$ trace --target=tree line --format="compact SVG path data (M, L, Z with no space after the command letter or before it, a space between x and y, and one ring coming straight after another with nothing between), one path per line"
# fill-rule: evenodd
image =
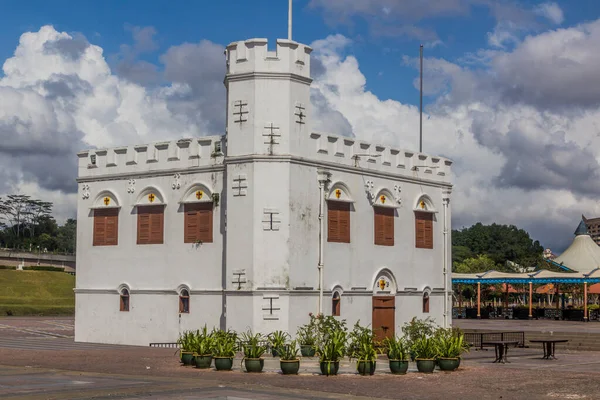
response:
M52 215L53 203L35 199L28 195L12 194L0 198L0 246L6 248L37 252L54 252L75 253L76 219L69 219L60 227Z
M519 272L523 269L549 269L550 267L544 260L542 255L544 249L538 241L531 238L528 232L513 225L503 225L497 224L485 225L478 223L470 227L452 231L452 246L453 272L460 273L472 273L493 270L505 272Z

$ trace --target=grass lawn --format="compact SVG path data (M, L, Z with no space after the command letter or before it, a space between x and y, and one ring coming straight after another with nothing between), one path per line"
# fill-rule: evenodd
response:
M74 315L75 298L73 290L75 283L75 276L62 272L28 271L0 270L0 316L12 315L14 316L31 315Z

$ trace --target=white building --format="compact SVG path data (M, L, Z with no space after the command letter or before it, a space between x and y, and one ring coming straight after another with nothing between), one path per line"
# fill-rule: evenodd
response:
M75 341L147 345L152 342L174 342L182 331L207 325L244 331L249 328L264 333L281 329L295 333L297 327L307 322L309 312L339 315L351 324L360 319L389 336L411 317L432 317L440 324L451 322L446 294L450 292L450 224L451 160L317 131L311 126L310 89L310 47L288 40L278 40L275 51L268 51L266 38L231 43L226 50L227 126L225 135L81 152L79 156L79 183Z

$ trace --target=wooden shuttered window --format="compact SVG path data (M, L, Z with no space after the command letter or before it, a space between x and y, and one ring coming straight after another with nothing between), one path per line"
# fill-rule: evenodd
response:
M416 248L433 249L433 213L416 212L415 215Z
M209 243L213 242L213 202L207 202L205 203L195 203L185 204L184 209L184 243L194 243L198 242Z
M137 244L163 244L164 228L164 205L158 205L156 206L138 206L137 213L138 213L137 234Z
M94 210L93 244L93 246L109 246L118 244L118 215L119 209L115 208L109 209L98 209Z
M337 201L328 201L328 242L333 242L350 243L350 203Z
M395 216L394 208L379 207L375 206L374 209L374 245L393 246L394 244L394 214Z

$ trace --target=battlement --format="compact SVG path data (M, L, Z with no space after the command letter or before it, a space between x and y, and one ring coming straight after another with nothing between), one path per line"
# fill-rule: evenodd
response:
M225 150L225 136L208 136L204 137L180 139L172 141L166 141L143 145L128 146L105 149L86 150L78 153L78 178L84 178L97 176L138 173L142 172L189 168L213 165L222 162Z
M413 177L417 176L425 179L447 183L451 183L451 169L452 161L446 158L433 156L409 150L405 150L383 145L369 143L353 138L312 131L310 138L318 160L342 164L346 166L357 167Z
M276 43L276 51L268 51L268 40L263 38L257 38L244 41L230 43L226 48L227 75L241 74L258 72L259 73L292 73L306 78L310 78L310 55L312 48L294 41L283 39L278 39Z

